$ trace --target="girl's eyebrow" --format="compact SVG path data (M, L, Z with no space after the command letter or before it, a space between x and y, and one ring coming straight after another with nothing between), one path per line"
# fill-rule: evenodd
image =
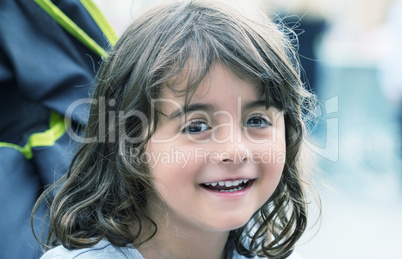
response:
M171 120L174 119L182 115L186 114L190 112L197 111L211 112L214 109L212 105L208 104L199 103L195 103L193 104L189 104L187 107L183 108L179 108L166 117Z
M266 100L261 99L259 100L253 101L245 104L244 107L245 110L249 110L261 107L262 105L265 108L270 108L266 106Z
M213 106L209 104L199 103L193 103L195 104L190 104L185 108L179 108L171 113L171 114L167 116L169 120L175 119L181 115L182 115L186 114L190 112L197 111L211 112L214 108ZM261 107L267 108L266 105L266 101L261 99L262 100L258 100L250 102L244 105L244 110L249 110Z

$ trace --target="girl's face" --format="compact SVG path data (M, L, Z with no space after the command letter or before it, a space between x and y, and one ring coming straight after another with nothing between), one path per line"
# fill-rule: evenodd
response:
M224 66L215 64L199 86L189 104L187 110L183 112L184 99L166 88L162 100L158 100L161 110L168 116L161 116L157 129L147 144L146 155L150 171L154 178L154 187L166 204L166 218L169 225L179 229L202 231L224 232L238 228L247 223L250 218L271 196L278 184L284 167L286 150L284 117L282 112L273 107L265 108L265 96L260 93L258 86L242 80ZM178 89L183 89L185 84L174 86ZM159 214L152 216L156 219L161 218Z

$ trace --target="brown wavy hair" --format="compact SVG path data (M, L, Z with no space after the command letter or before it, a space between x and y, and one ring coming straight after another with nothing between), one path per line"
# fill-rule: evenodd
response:
M286 162L279 185L267 202L256 212L245 226L231 231L225 248L227 258L235 248L239 254L250 256L257 255L285 259L292 251L297 241L306 229L307 221L307 201L305 193L306 183L303 179L307 172L301 155L302 143L306 133L305 118L315 97L302 87L297 55L294 47L297 40L292 31L266 18L250 17L228 6L205 1L188 1L184 3L173 3L161 5L147 12L132 23L109 54L99 70L88 122L85 133L85 141L75 156L65 177L42 195L36 204L35 209L43 202L50 203L50 224L46 247L50 248L61 244L70 249L90 247L106 237L113 245L122 246L133 243L137 246L153 237L158 227L151 218L147 209L147 197L155 192L147 165L134 157L141 155L158 122L158 115L164 112L154 105L153 100L160 98L163 87L183 73L183 68L191 66L186 75L188 86L184 93L188 101L213 64L223 64L242 79L257 80L265 97L267 106L274 106L284 111L286 130ZM55 196L51 199L54 188L58 190ZM146 239L142 238L144 233L148 235Z

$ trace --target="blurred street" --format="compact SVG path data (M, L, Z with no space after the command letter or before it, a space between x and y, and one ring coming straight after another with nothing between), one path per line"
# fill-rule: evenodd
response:
M338 120L337 129L332 129L332 134L339 133L339 145L327 146L327 157L318 155L318 160L321 171L317 176L317 183L322 202L322 210L321 221L309 231L297 251L307 259L385 258L390 259L402 258L399 246L401 242L400 233L402 229L402 176L399 141L396 111L386 100L380 89L377 70L372 67L339 67L332 64L320 63L318 94L321 101L337 98L339 110L328 115L324 115L311 139L318 146L325 147L326 139L328 130L326 120ZM312 223L316 221L317 211L312 205L313 211L310 216ZM308 241L315 233L316 235L312 240Z

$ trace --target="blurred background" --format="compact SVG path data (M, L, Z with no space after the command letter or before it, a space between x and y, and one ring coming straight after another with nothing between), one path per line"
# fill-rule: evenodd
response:
M322 205L321 219L316 222L319 212L313 203L310 212L311 223L309 230L296 250L306 259L355 258L402 258L400 247L402 240L400 233L402 229L402 100L402 69L400 63L402 56L402 0L341 0L337 1L319 0L267 0L265 1L247 1L247 5L263 6L269 16L288 24L299 35L300 59L304 68L303 81L317 94L319 101L317 112L319 118L306 144L317 157L319 168L315 176L317 188L320 194ZM94 0L120 35L133 19L158 1L122 0Z

